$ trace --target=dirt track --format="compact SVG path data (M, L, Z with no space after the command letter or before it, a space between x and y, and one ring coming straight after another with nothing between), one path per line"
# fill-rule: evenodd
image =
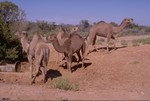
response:
M52 52L51 57L48 68L48 72L49 76L48 80L45 85L41 83L41 76L37 78L37 83L32 85L31 84L28 76L29 72L28 69L22 73L6 73L0 72L0 99L21 100L19 99L26 100L39 100L41 99L46 100L50 99L57 100L92 100L96 99L107 100L133 100L143 100L150 99L150 45L142 45L135 47L128 46L130 47L119 48L115 51L111 51L111 53L106 53L106 51L102 49L97 52L93 52L88 56L85 64L86 68L85 69L79 68L74 67L75 71L73 73L69 73L66 69L59 67L55 63L57 55L52 46L50 46ZM58 78L63 77L68 79L71 81L79 84L79 91L66 91L52 88L51 85L54 79ZM28 64L24 63L25 68L28 68ZM54 77L52 81L50 77Z

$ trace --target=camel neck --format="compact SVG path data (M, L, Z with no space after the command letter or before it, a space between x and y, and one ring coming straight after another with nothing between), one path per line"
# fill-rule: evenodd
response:
M61 46L60 45L57 38L54 38L53 42L52 40L52 43L56 51L60 53L64 53L63 47Z
M23 48L23 52L24 51L27 53L29 45L29 41L26 35L25 37L21 38L21 44Z
M123 22L118 26L117 27L113 27L115 35L116 34L120 32L125 28L127 24Z

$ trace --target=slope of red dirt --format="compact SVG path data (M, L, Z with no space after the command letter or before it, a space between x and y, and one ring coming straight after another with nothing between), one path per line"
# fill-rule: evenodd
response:
M48 76L49 74L48 80L45 84L41 83L41 76L37 77L36 84L30 84L29 74L28 63L23 63L24 68L26 68L24 72L20 73L0 72L0 99L21 100L19 99L26 100L41 100L39 99L48 100L52 99L55 100L93 100L97 99L102 100L145 100L150 99L150 45L143 45L135 47L129 47L119 48L113 52L113 50L109 53L102 49L97 52L93 52L89 54L85 61L85 69L81 68L80 65L73 67L74 71L73 73L69 73L66 69L58 66L55 61L57 60L57 53L50 44L51 54L50 59L48 67ZM79 84L79 91L66 91L52 88L51 85L52 81L59 77L63 77L68 79L73 82ZM51 76L53 78L51 81ZM75 63L72 65L76 65Z

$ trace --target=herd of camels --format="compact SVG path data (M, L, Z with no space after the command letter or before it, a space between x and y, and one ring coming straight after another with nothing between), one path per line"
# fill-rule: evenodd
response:
M124 29L127 25L132 23L133 21L133 19L129 18L125 18L121 23L119 26L113 26L112 24L101 21L91 27L87 36L85 39L78 34L78 27L73 27L68 35L65 30L65 29L61 27L58 34L56 35L51 35L47 36L47 40L51 42L55 50L59 53L65 54L64 55L66 62L67 69L71 72L72 72L71 67L73 54L76 53L78 57L78 64L81 60L82 62L82 67L84 67L84 61L85 57L88 53L89 52L88 47L90 45L94 46L95 49L96 36L99 36L107 38L107 51L109 51L108 41L109 43L110 39L114 39L115 41L115 35ZM26 52L30 67L30 78L32 79L32 83L35 83L35 80L40 70L41 70L42 74L42 80L45 84L46 80L47 67L50 55L50 50L43 38L39 33L34 34L33 38L32 39L30 43L28 39L28 33L25 31L21 31L23 32L16 32L15 35L17 35L20 39L20 40L22 47L23 52ZM33 74L33 60L35 60L36 71L34 77ZM114 48L116 47L114 44Z

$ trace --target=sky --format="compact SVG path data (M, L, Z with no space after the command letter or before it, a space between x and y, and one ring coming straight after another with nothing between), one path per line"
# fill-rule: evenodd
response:
M134 19L134 23L141 25L145 25L150 26L150 0L7 0L14 3L19 6L20 9L24 10L27 20L31 21L44 20L50 22L55 22L58 24L64 23L65 24L79 24L81 20L88 20L91 24L94 22L98 22L102 20L108 22L114 22L118 24L120 24L123 19L126 18L132 18ZM5 0L0 0L0 1L4 1Z

